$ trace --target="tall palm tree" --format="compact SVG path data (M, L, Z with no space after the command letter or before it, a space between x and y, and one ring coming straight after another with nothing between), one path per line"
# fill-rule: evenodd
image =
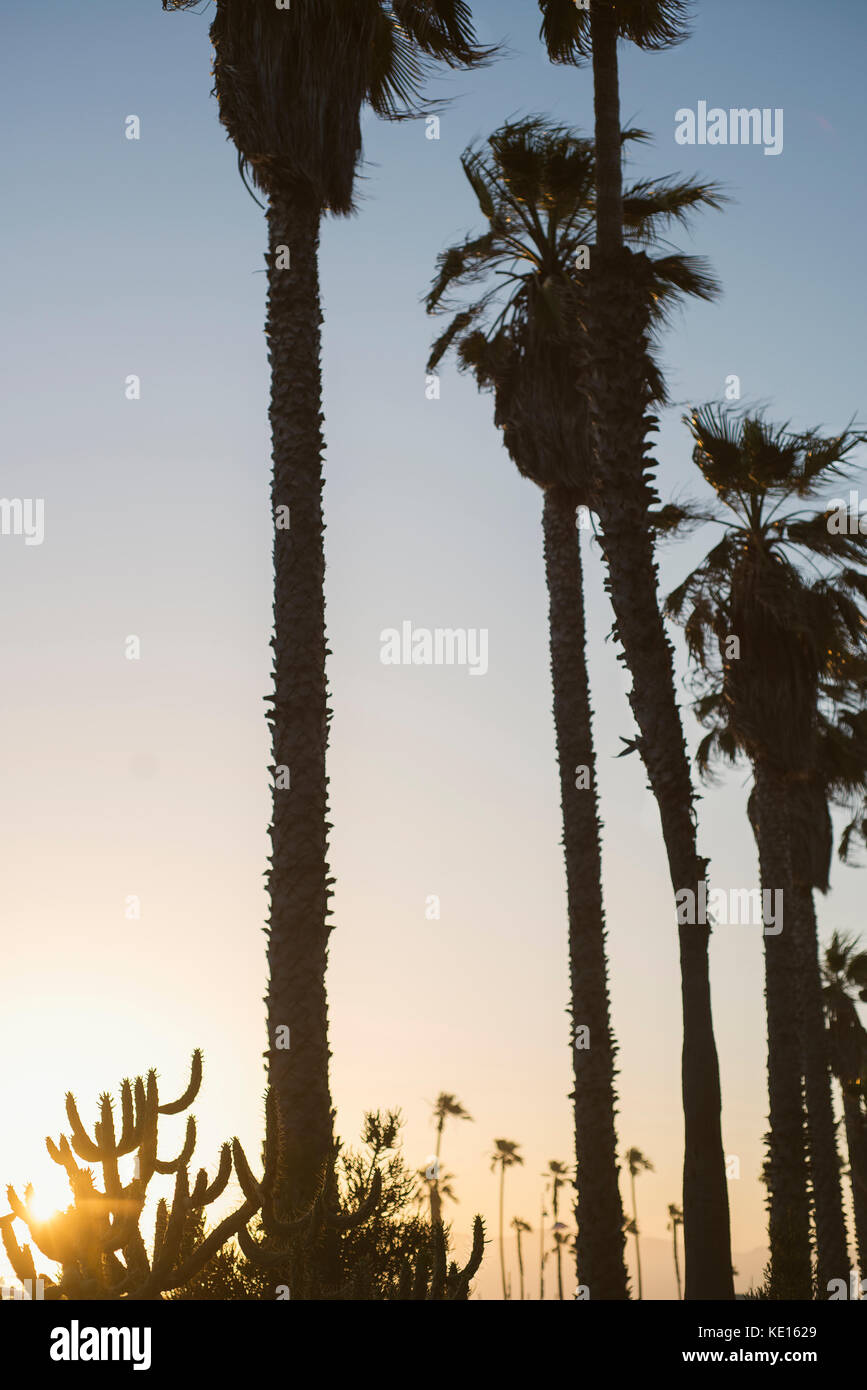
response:
M488 228L443 253L427 304L431 312L452 311L451 321L432 349L430 365L435 367L447 351L455 349L460 367L473 371L479 386L495 393L495 418L514 463L543 493L543 542L549 602L549 632L567 883L577 1171L578 1277L601 1299L628 1297L616 1152L614 1069L616 1047L611 1030L601 882L600 833L585 632L582 561L575 509L591 503L593 462L586 403L573 387L587 353L584 314L586 275L579 266L595 237L595 160L592 142L540 117L504 124L483 147L466 150L462 164ZM711 297L717 288L702 260L673 253L662 241L668 227L702 206L718 206L721 196L715 187L663 179L636 183L626 191L625 213L630 239L664 252L651 261L654 323L659 325L681 296ZM644 367L658 399L665 388L650 352Z
M656 425L644 366L649 322L647 283L652 271L645 254L626 245L623 189L617 40L627 39L646 51L666 48L686 36L687 0L591 0L589 11L568 0L540 0L543 39L553 62L580 65L592 59L597 159L598 253L592 261L587 310L592 351L588 373L589 397L598 467L595 501L617 633L633 683L629 699L640 734L636 742L658 805L673 891L693 890L706 878L707 862L697 850L694 792L674 683L672 646L667 637L658 602L658 577L650 515L656 499L647 442ZM691 925L679 931L684 1035L682 1069L685 1130L684 1185L686 1298L733 1299L728 1197L721 1129L721 1094L710 998L707 929Z
M867 1269L867 1033L858 1016L856 999L867 1004L867 952L861 951L853 938L834 933L826 950L823 964L824 1000L830 1035L832 1067L840 1085L848 1153L858 1262L862 1273Z
M433 1115L436 1125L435 1171L433 1178L427 1179L429 1184L431 1220L433 1225L441 1220L441 1198L443 1191L440 1179L440 1161L442 1137L446 1121L449 1117L472 1122L472 1117L453 1094L440 1092L433 1106Z
M638 1294L639 1301L643 1297L642 1274L640 1255L640 1247L637 1199L635 1179L643 1173L654 1171L653 1164L638 1148L629 1148L625 1155L625 1162L629 1171L633 1213L631 1227L635 1242Z
M510 1223L516 1234L517 1252L519 1271L520 1300L524 1301L525 1295L523 1254L522 1253L522 1235L532 1231L530 1224L515 1215Z
M518 1152L518 1143L504 1139L495 1139L494 1143L495 1147L491 1163L491 1172L500 1168L499 1202L499 1235L500 1257L503 1297L506 1301L509 1296L506 1277L504 1241L504 1194L505 1172L508 1167L524 1164L523 1158Z
M325 980L332 880L329 875L326 752L330 714L327 701L322 488L321 308L318 272L319 229L325 212L344 217L353 212L353 190L362 155L361 116L365 105L387 120L418 114L424 77L439 62L451 68L477 66L491 55L476 44L469 6L462 0L296 0L287 8L268 0L217 0L211 32L219 116L238 152L239 165L266 197L269 234L267 337L271 370L272 506L274 525L274 690L271 696L272 792L267 1017L269 1078L284 1132L285 1169L278 1182L277 1205L294 1210L310 1202L332 1153L333 1137ZM199 0L163 0L163 9L186 10Z
M683 1224L683 1211L677 1204L669 1204L668 1209L669 1221L668 1228L672 1231L673 1239L673 1250L678 1302L682 1299L682 1289L679 1260L677 1231Z
M685 417L695 440L694 461L716 494L717 506L690 516L723 524L723 536L700 565L668 599L668 611L683 622L690 651L706 683L695 710L711 729L698 752L703 767L716 750L732 760L744 753L753 765L754 787L749 807L758 845L763 888L781 892L791 923L789 931L765 931L770 1126L767 1172L772 1287L780 1297L807 1298L812 1294L808 1201L801 1076L805 1077L811 1178L814 1201L820 1285L846 1272L847 1248L821 999L812 887L827 888L830 830L823 766L823 693L844 681L847 664L864 652L864 618L860 606L867 593L867 578L852 566L867 554L864 538L832 534L827 511L808 513L796 504L817 496L839 474L861 437L849 431L827 439L814 430L798 435L761 419L708 406Z

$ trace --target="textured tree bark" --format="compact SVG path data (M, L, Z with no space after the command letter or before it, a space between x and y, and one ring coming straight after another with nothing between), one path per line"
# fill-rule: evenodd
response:
M647 257L633 254L622 245L622 182L616 23L614 10L593 1L591 12L595 100L598 209L596 249L589 279L588 325L592 359L589 377L590 404L599 474L593 504L599 516L617 633L633 683L630 701L640 733L639 747L659 809L673 890L696 893L708 866L698 853L690 772L674 687L673 654L659 609L657 571L647 514L654 497L647 478L646 440L655 421L647 416ZM722 1140L719 1067L713 1031L708 964L709 930L695 923L679 931L684 1036L682 1074L685 1133L683 1202L686 1299L733 1299L728 1196Z
M792 924L798 987L798 1017L806 1100L809 1161L816 1233L818 1291L820 1298L827 1296L828 1282L833 1279L847 1280L849 1275L848 1239L844 1214L840 1158L837 1146L828 1042L822 999L822 985L819 961L817 926L812 888L795 881L792 892Z
M867 1116L859 1096L842 1082L843 1106L852 1193L856 1246L861 1277L867 1277Z
M572 1030L585 1025L589 1030L589 1047L573 1046L575 1143L577 1164L576 1243L578 1282L589 1287L591 1298L613 1300L629 1298L624 1255L625 1238L616 1153L614 1068L616 1046L611 1029L601 878L600 832L588 673L586 664L583 580L575 494L553 487L545 492L543 511L544 550L549 601L550 648L567 885Z
M768 1051L767 1068L771 1126L767 1139L767 1169L772 1296L782 1299L810 1299L812 1295L809 1213L801 1070L800 1035L798 1030L795 928L790 920L793 895L785 797L785 781L777 771L758 760L755 764L755 814L763 890L783 891L783 930L777 935L764 934Z
M278 1187L278 1202L295 1211L309 1203L331 1154L333 1117L330 1093L325 978L330 927L326 755L328 728L324 586L322 435L320 350L321 315L318 277L319 207L301 195L272 195L269 208L268 306L266 331L271 368L272 502L274 520L274 689L271 722L273 768L288 768L289 787L273 786L270 837L267 1022L269 1083L275 1092L284 1131L286 1160ZM277 1047L277 1028L289 1028L289 1048ZM279 508L289 508L288 527L278 527ZM279 268L280 248L288 248L289 268Z

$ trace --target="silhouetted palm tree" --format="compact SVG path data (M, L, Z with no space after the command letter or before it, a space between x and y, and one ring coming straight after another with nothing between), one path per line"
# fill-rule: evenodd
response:
M527 1222L516 1216L514 1216L510 1224L516 1233L517 1253L519 1268L520 1300L524 1302L524 1269L521 1238L523 1234L532 1232L532 1228Z
M559 1222L559 1190L569 1178L569 1170L566 1164L556 1160L550 1160L548 1166L548 1171L551 1188L551 1199L555 1230L559 1228L566 1232L567 1227ZM562 1242L557 1240L555 1235L557 1268L558 1298L561 1302L563 1298L562 1263Z
M459 365L473 371L479 386L495 392L495 422L504 430L504 442L519 471L544 490L543 527L555 717L567 877L577 1172L578 1276L602 1299L628 1297L616 1155L614 1069L616 1046L611 1032L601 882L600 837L590 697L586 660L582 565L575 509L591 503L593 464L586 403L574 386L587 352L584 315L586 273L576 263L595 238L593 143L538 117L503 125L482 148L465 151L462 164L489 229L442 253L428 304L429 311L457 310L433 348L429 365L434 368L449 349L456 346ZM720 194L711 186L662 179L640 182L627 190L625 205L629 238L658 250L667 227L703 205L718 206ZM710 298L717 287L702 261L667 251L651 261L654 323L659 324L678 299L689 294ZM649 352L645 367L656 397L663 398L664 385ZM470 286L475 297L468 305L465 296Z
M669 1220L668 1228L673 1232L673 1250L678 1300L682 1300L682 1291L679 1260L677 1231L683 1224L683 1216L682 1209L675 1204L669 1204L668 1208Z
M284 1127L285 1172L280 1179L279 1206L304 1207L314 1194L333 1145L325 980L330 892L326 758L328 723L324 589L321 353L318 248L322 215L349 216L362 152L361 117L365 105L387 120L418 114L424 75L439 62L451 68L477 66L491 55L476 44L470 11L462 0L298 0L283 9L270 0L217 0L212 27L215 87L221 121L236 146L241 169L266 196L269 232L267 336L271 369L272 507L274 526L274 692L272 696L272 850L269 875L268 994L269 1079ZM199 0L162 0L164 9L188 9Z
M708 406L686 417L695 441L694 460L718 499L716 510L683 509L693 518L720 522L724 534L702 563L668 599L668 611L683 622L690 651L705 679L696 712L712 729L699 750L699 765L705 767L714 751L732 759L744 753L752 762L755 784L749 807L759 848L763 889L779 891L792 919L791 931L765 931L770 1129L767 1167L772 1287L779 1298L810 1298L812 1285L801 1076L805 1077L820 1284L845 1274L848 1257L822 1010L812 887L826 888L831 840L823 753L822 692L845 680L847 663L863 648L865 628L859 605L867 594L867 579L852 567L867 551L863 538L830 533L828 511L807 514L797 503L814 497L837 476L861 437L848 431L832 438L775 428L763 420Z
M647 287L652 270L645 255L625 245L618 59L617 40L626 39L645 51L663 49L686 37L687 0L592 0L588 11L568 0L538 0L543 15L542 36L553 62L579 65L593 60L598 207L597 254L592 258L587 313L591 353L588 385L598 464L595 500L617 633L633 683L629 699L640 734L634 745L644 762L659 809L673 889L695 891L706 875L707 861L698 854L693 786L674 685L673 654L658 607L658 575L650 517L656 498L647 441L655 426L645 367L650 312ZM728 1198L720 1119L721 1101L718 1060L712 1025L708 961L709 932L694 925L679 931L684 1024L683 1085L685 1128L684 1188L686 1291L688 1298L733 1299Z
M830 1034L832 1067L841 1089L852 1193L858 1261L862 1274L867 1268L867 1033L858 1016L856 999L867 1004L867 952L859 951L857 940L834 933L825 953L823 968L824 1000Z
M434 1173L433 1178L427 1178L429 1186L431 1218L432 1224L441 1220L441 1195L453 1196L451 1190L446 1194L441 1184L439 1171L442 1137L446 1121L449 1117L472 1122L472 1117L453 1094L441 1092L433 1106L433 1114L436 1125L436 1143Z
M652 1162L638 1148L630 1148L625 1155L625 1159L630 1177L633 1215L630 1228L635 1237L635 1245L638 1289L638 1299L641 1300L643 1295L637 1200L635 1182L636 1177L645 1172L654 1171Z
M518 1153L518 1146L515 1142L504 1139L494 1139L495 1148L491 1163L491 1171L500 1168L499 1208L499 1238L501 1271L503 1295L504 1300L508 1299L508 1292L505 1267L504 1238L504 1185L506 1168L524 1163L523 1157Z

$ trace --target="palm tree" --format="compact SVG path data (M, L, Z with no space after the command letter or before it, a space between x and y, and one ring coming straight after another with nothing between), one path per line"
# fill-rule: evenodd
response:
M442 1137L446 1120L450 1117L472 1122L472 1117L453 1094L440 1092L433 1107L433 1114L436 1125L436 1133L435 1170L433 1178L429 1180L431 1218L432 1224L441 1220L441 1206L440 1197L443 1192L440 1182L439 1169Z
M518 1146L515 1142L504 1139L495 1139L494 1143L495 1147L491 1163L492 1173L498 1166L500 1171L499 1206L499 1237L501 1272L504 1301L509 1297L506 1278L504 1246L504 1188L505 1172L507 1168L525 1162L518 1152Z
M545 1220L547 1215L545 1190L543 1188L543 1194L541 1202L540 1217L540 1262L539 1266L540 1276L540 1301L544 1301L545 1297L545 1291L544 1268L547 1257L547 1253L545 1247Z
M520 1300L524 1302L524 1268L522 1250L522 1234L529 1233L532 1231L532 1227L525 1221L515 1215L510 1224L516 1233L517 1253L519 1268Z
M669 1222L668 1228L673 1232L673 1249L678 1301L682 1300L682 1291L678 1250L678 1241L677 1234L678 1230L683 1224L683 1213L681 1208L675 1204L668 1205Z
M759 417L740 416L709 406L686 417L695 442L694 459L720 506L707 511L684 509L684 515L724 524L723 538L668 600L668 611L684 623L687 643L705 684L695 711L711 729L699 750L699 767L707 767L714 751L733 760L744 753L753 764L754 786L749 809L758 845L763 888L780 891L793 919L791 932L765 932L770 1127L767 1169L772 1287L778 1297L809 1298L811 1293L808 1201L801 1076L805 1078L820 1284L846 1271L847 1249L821 1000L812 887L826 888L830 843L822 711L824 692L839 686L864 641L860 602L867 594L867 579L850 566L864 556L863 539L829 532L829 513L808 514L792 504L813 497L837 475L861 436L847 431L833 438L775 428ZM800 557L820 573L809 583L798 566Z
M551 1193L552 1209L555 1230L561 1228L565 1232L566 1226L559 1222L559 1189L569 1178L569 1170L566 1164L556 1160L550 1160L548 1166L548 1173L551 1185ZM562 1243L558 1241L556 1245L558 1292L558 1299L562 1301L563 1297L562 1266Z
M439 62L451 68L478 66L492 55L478 46L465 0L294 0L290 7L277 7L273 0L217 0L211 33L219 117L238 150L239 166L266 196L269 232L267 337L271 369L272 503L274 526L274 691L272 697L272 807L268 945L268 1071L285 1137L285 1169L279 1181L278 1205L297 1210L312 1198L333 1150L325 980L332 880L329 875L326 752L330 713L327 702L322 493L323 453L318 243L323 215L348 216L353 210L354 184L362 156L361 113L365 105L387 120L420 114L420 93L427 71ZM163 0L163 9L186 10L199 0Z
M441 254L437 276L427 302L430 312L456 311L431 352L430 368L455 347L460 367L472 370L480 387L495 392L495 422L504 430L504 443L518 469L543 491L543 539L549 602L549 631L567 882L577 1171L578 1277L603 1299L628 1297L616 1152L614 1069L616 1046L611 1032L601 882L600 833L585 639L582 562L575 509L592 501L592 454L586 405L573 386L587 351L583 325L586 276L576 264L595 236L593 143L538 116L503 125L482 148L466 150L462 165L489 228ZM626 192L628 236L642 244L659 247L666 228L703 205L718 206L721 198L715 187L661 179L637 183ZM668 251L652 261L654 322L660 323L676 301L689 293L709 299L716 287L703 262ZM649 352L645 369L658 399L665 387ZM472 285L477 296L469 305L461 291Z
M565 1223L559 1221L554 1223L552 1230L554 1241L554 1253L556 1257L558 1278L558 1300L563 1302L562 1263L562 1256L564 1249L568 1249L571 1239L568 1227Z
M841 1089L852 1195L858 1263L862 1272L867 1270L867 1033L858 1016L856 998L867 1004L867 952L859 951L855 940L835 932L826 950L823 964L824 1000L830 1035L832 1067Z
M633 1216L631 1225L631 1229L635 1239L635 1244L638 1290L638 1299L642 1300L642 1273L641 1266L637 1201L635 1183L635 1178L645 1172L654 1172L653 1164L638 1148L629 1148L624 1156L630 1177Z
M659 810L674 896L705 881L707 862L697 851L694 792L674 684L673 655L657 601L658 580L650 513L656 499L647 439L655 427L644 361L650 316L647 287L652 270L645 255L625 245L625 230L617 43L623 37L645 50L663 49L685 37L686 0L591 0L589 11L568 0L538 0L543 15L542 36L553 62L579 65L593 60L598 212L597 255L592 259L587 310L591 353L588 386L598 468L595 497L617 633L633 683L629 699L640 734L634 745L641 754ZM686 1293L688 1298L733 1299L728 1197L720 1120L721 1094L710 998L707 930L692 925L679 933L684 1034L682 1079L685 1127L684 1186Z

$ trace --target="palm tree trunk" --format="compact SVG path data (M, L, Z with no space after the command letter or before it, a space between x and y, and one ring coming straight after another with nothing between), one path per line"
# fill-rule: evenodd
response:
M503 1295L504 1300L508 1300L508 1294L506 1280L504 1243L504 1190L505 1164L501 1163L501 1171L499 1201L499 1239L501 1272Z
M521 1233L520 1228L517 1232L517 1250L519 1269L520 1297L520 1301L524 1301L525 1296L524 1289L524 1270L522 1254Z
M792 916L798 983L798 1006L801 1041L801 1055L805 1084L810 1175L813 1197L817 1255L817 1275L820 1297L826 1293L830 1280L849 1278L848 1238L844 1214L840 1157L837 1146L828 1043L822 997L822 985L818 953L818 937L813 893L810 887L796 882L793 887Z
M540 1301L544 1301L545 1295L544 1267L545 1261L544 1234L544 1221L545 1215L544 1196L543 1198L540 1219Z
M657 597L657 570L647 512L655 497L647 478L646 438L656 421L644 416L648 398L646 363L648 314L647 257L632 254L622 243L622 176L616 29L614 7L593 0L591 7L595 99L598 208L596 253L590 269L588 324L592 358L588 373L589 395L599 472L593 505L599 516L617 633L634 684L629 700L640 732L639 748L659 810L673 890L696 893L708 867L697 851L692 782L674 686L672 647L666 635ZM709 931L700 925L683 925L679 931L683 1019L682 1081L685 1133L683 1197L686 1299L733 1299L728 1195L722 1139L720 1080L711 1009L708 958Z
M643 1299L642 1273L640 1255L640 1247L637 1202L635 1183L635 1175L631 1171L630 1175L635 1243L638 1291L638 1301Z
M442 1207L439 1189L439 1164L442 1134L444 1125L444 1117L438 1121L434 1171L434 1176L429 1185L431 1221L432 1227L442 1220Z
M325 980L330 886L327 858L327 784L325 764L329 713L327 706L322 496L322 437L318 255L320 212L316 204L299 196L273 195L269 205L268 310L266 330L271 368L271 419L273 450L272 503L274 520L274 693L271 698L272 770L289 769L274 780L269 891L267 1023L269 1082L275 1093L284 1131L284 1167L278 1181L277 1201L292 1210L306 1206L314 1195L321 1172L331 1155L333 1114L330 1093ZM290 267L279 269L280 249L289 247Z
M676 1277L677 1296L679 1302L682 1298L681 1279L680 1275L678 1249L677 1236L677 1223L672 1221L673 1233L673 1245L674 1261Z
M857 1255L862 1278L867 1276L867 1119L859 1095L854 1093L844 1081L842 1087L843 1106L852 1193Z
M616 1048L611 1028L601 878L600 834L589 683L585 651L586 638L581 555L574 494L558 487L546 490L543 509L544 547L549 604L550 651L566 864L572 1024L589 1029L589 1046L573 1046L575 1147L577 1164L576 1243L578 1282L589 1286L593 1297L609 1300L629 1298L624 1256L625 1239L616 1154L614 1067ZM558 1285L562 1287L558 1249Z
M769 1197L769 1227L772 1296L782 1299L811 1299L812 1291L807 1177L799 1037L796 1006L797 990L792 929L785 931L785 910L782 931L775 935L764 934L768 1051L768 1080L770 1115L766 1172ZM759 760L755 765L755 814L763 890L782 891L784 908L792 902L790 853L788 838L784 778Z

